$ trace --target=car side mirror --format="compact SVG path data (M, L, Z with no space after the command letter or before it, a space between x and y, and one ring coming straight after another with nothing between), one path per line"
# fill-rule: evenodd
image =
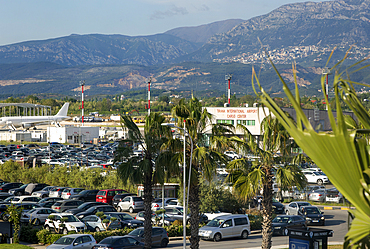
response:
M79 244L76 242L72 244L74 245L72 246L77 246Z

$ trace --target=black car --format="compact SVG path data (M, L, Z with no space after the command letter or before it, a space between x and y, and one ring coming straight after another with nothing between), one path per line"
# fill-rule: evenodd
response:
M18 188L16 188L9 190L9 193L15 195L19 196L24 195L31 195L32 193L33 192L38 191L42 189L47 186L48 186L47 184L37 183L32 183L28 184L25 184Z
M306 222L304 218L302 216L298 215L282 215L275 217L272 221L272 228L273 234L283 235L287 235L288 233L288 228L299 228L306 227Z
M92 247L92 249L100 249L105 248L118 249L125 248L140 249L144 248L144 243L138 241L137 238L131 237L133 236L129 236L125 235L127 236L111 236L104 239L97 244Z
M98 205L100 206L95 206L91 207L88 209L86 211L75 214L79 219L80 219L88 215L94 215L98 212L105 212L103 213L110 212L116 212L116 210L113 206L107 205Z
M124 227L132 228L143 227L144 223L143 221L134 219L133 217L128 214L120 212L105 212L106 215L117 218L121 225L121 228L126 228Z
M112 205L116 208L117 208L119 202L120 202L127 196L136 196L136 194L130 193L121 193L123 194L118 194L113 197L112 201Z
M37 203L40 204L47 202L54 201L54 202L59 201L64 199L60 197L46 197L42 199Z
M79 206L76 208L70 209L65 212L68 213L75 214L80 213L85 211L91 207L101 205L99 206L104 205L103 203L99 202L87 202L83 203ZM106 205L108 205L107 203Z
M53 206L51 208L56 211L59 212L65 212L66 210L75 208L82 204L84 202L77 200L72 200L66 199L68 200L63 200L55 202Z
M169 243L169 239L167 231L164 228L160 227L152 227L152 245L155 246L167 247L168 243ZM144 228L142 227L140 228L138 228L129 233L128 235L138 239L139 241L143 242L144 240Z
M325 225L325 218L322 212L315 206L305 206L301 207L299 214L305 219L307 224L314 225Z
M275 214L284 214L285 210L285 206L281 203L274 199L273 200L272 205L273 205L272 207Z
M98 190L84 190L79 193L79 194L72 195L71 194L70 199L80 200L85 202L86 201L91 202L95 202L97 193L100 191Z
M22 183L16 183L12 182L14 183L7 183L1 186L0 187L0 192L7 192L11 189L18 188L22 186L24 184Z

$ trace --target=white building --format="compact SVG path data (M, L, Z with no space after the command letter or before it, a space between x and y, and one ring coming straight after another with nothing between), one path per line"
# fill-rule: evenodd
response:
M271 113L267 107L264 108L260 107L206 107L207 111L213 115L212 124L222 123L233 124L236 128L238 124L244 125L249 130L251 134L257 136L261 135L261 123L265 117ZM243 135L243 129L236 129L235 132L236 135Z
M48 142L54 142L65 143L78 144L82 142L92 142L95 138L99 138L99 127L95 127L79 126L81 127L74 126L56 127L52 126L47 128L47 132Z

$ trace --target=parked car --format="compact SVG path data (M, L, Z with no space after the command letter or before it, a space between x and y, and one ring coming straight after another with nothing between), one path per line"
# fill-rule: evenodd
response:
M233 215L218 216L206 224L206 225L199 229L199 235L201 239L219 241L224 238L239 237L244 238L242 239L247 239L251 231L250 228L250 224L249 219L247 215L237 215L233 214Z
M331 188L333 189L328 189L326 193L326 197L325 200L326 202L330 202L341 203L343 200L343 195L335 188Z
M298 215L282 215L275 217L272 221L272 230L273 234L283 235L287 235L288 233L288 228L299 228L306 227L306 222L304 218L302 216Z
M285 206L285 211L287 215L298 215L298 214L300 207L305 206L313 206L310 203L301 201L295 201L297 202L292 202Z
M85 202L83 203L76 208L66 210L65 212L68 213L75 214L80 213L85 211L91 207L95 206L99 206L104 205L103 203L97 202ZM104 204L106 205L108 205L108 204Z
M82 201L74 200L63 200L55 202L51 209L53 209L61 213L69 209L77 208L77 207L83 203Z
M100 190L84 190L76 194L72 194L70 197L70 199L80 200L86 202L84 201L91 202L95 202L96 200L96 196L99 191Z
M279 202L275 199L273 199L272 205L273 205L272 207L275 214L284 214L285 210L285 206L281 203Z
M22 214L20 221L24 223L30 223L37 226L41 224L45 223L46 219L52 214L57 212L56 211L50 208L41 208L43 207L39 208L32 209Z
M71 195L74 195L79 193L85 189L81 188L67 188L62 191L61 198L66 199L70 199Z
M300 210L300 215L305 219L307 224L318 225L325 225L325 220L324 213L319 210L318 207L314 206L302 206Z
M18 196L25 195L25 190L28 184L23 184L23 185L17 188L13 188L8 191L8 193L14 195Z
M308 198L308 200L313 201L320 202L324 202L326 198L326 190L317 190L314 192L309 193Z
M78 232L82 232L87 229L86 225L82 222L76 217L74 215L62 213L56 213L51 215L46 219L44 227L45 229L50 231L54 230L59 231L59 233L67 234L68 232L73 231ZM61 224L63 224L61 221L62 218L65 218L66 220L64 223L64 227L60 227Z
M22 208L22 214L23 214L29 211L30 210L41 207L38 204L34 203L15 203L17 204L12 204L18 207ZM3 221L8 221L9 219L9 214L5 213L2 217Z
M45 198L49 196L49 192L57 186L47 186L42 189L38 191L33 192L31 195L33 196L37 196L43 198Z
M156 198L158 199L154 199L152 203L151 209L154 211L155 211L162 208L162 199L160 198ZM164 207L166 207L171 201L176 200L178 199L175 198L164 198L164 203L165 203Z
M160 227L152 227L152 245L155 246L167 247L168 243L169 243L169 239L167 231L164 228ZM128 235L136 239L141 242L144 242L144 229L145 228L141 227L130 232Z
M330 182L329 181L328 177L322 172L320 171L311 171L303 170L302 172L305 176L307 180L308 183L317 183L318 185L322 185Z
M79 213L76 214L77 217L81 219L86 216L91 215L93 215L97 213L98 212L105 212L103 213L110 212L114 212L118 211L112 206L108 205L101 205L97 206L93 206L86 210L86 211Z
M104 248L117 249L122 249L126 248L135 249L140 249L144 248L144 243L139 241L138 238L126 235L127 236L111 236L104 239L94 246L92 249L100 249Z
M142 198L138 196L126 196L122 201L118 203L117 210L117 211L121 212L124 211L128 211L131 213L145 209L144 208L144 202Z
M88 234L71 234L62 237L57 240L52 244L47 247L47 249L72 249L76 248L81 249L89 249L93 248L94 245L96 245L96 241L92 235Z
M241 157L240 155L233 151L225 151L224 154L230 158L233 159L240 159Z
M111 204L114 196L118 194L125 193L127 193L128 192L122 189L104 189L106 190L101 190L97 193L96 198L96 200L97 202L101 202Z
M93 232L97 232L121 228L120 222L117 220L115 220L111 221L112 217L108 215L105 216L105 219L109 220L109 223L103 223L103 219L95 215L88 215L90 216L86 216L80 220L86 225L88 230Z
M23 196L17 196L11 200L11 203L15 203L30 202L38 203L41 199L40 197L30 196L27 195Z
M106 215L117 218L118 221L120 222L121 228L126 228L124 227L133 228L142 227L144 224L144 222L140 220L135 219L131 216L128 214L120 212L105 212Z
M7 192L11 189L18 188L22 186L24 184L22 183L18 183L15 182L11 183L7 183L1 186L0 187L0 192Z
M68 187L57 187L53 189L49 192L49 197L61 197L61 195L64 189Z
M136 194L130 193L121 193L123 194L118 194L113 197L112 202L112 206L116 208L117 208L119 202L120 202L127 196L136 196Z

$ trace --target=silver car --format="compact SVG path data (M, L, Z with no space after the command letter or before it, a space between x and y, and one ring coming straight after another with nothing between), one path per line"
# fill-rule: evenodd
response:
M48 186L42 189L43 190L37 191L32 193L32 196L36 196L39 197L44 198L49 196L49 192L57 186Z
M119 201L117 208L118 212L127 211L128 211L131 213L142 210L144 210L144 202L142 198L138 196L126 196L120 203Z
M65 199L69 199L71 195L75 195L79 193L85 189L81 188L67 188L65 189L64 189L61 195L62 198Z
M96 243L96 241L92 235L88 234L70 234L72 235L67 235L60 238L54 242L54 243L47 247L47 249L75 249L75 248L82 249L91 249Z
M61 195L64 189L68 188L66 187L59 187L52 189L49 193L49 197L61 197Z
M299 201L295 201L297 202L292 202L285 206L285 211L287 215L296 215L300 214L298 212L302 206L311 206L311 204L307 202Z
M201 239L219 241L224 238L239 237L244 238L242 239L247 239L251 231L250 228L250 224L249 219L247 215L242 215L234 214L232 215L218 216L212 220L206 225L199 229L199 236Z
M32 224L37 226L41 224L45 223L45 222L49 215L53 213L57 213L58 212L50 208L34 208L36 209L32 209L22 214L21 219L20 221L23 223L32 223Z

